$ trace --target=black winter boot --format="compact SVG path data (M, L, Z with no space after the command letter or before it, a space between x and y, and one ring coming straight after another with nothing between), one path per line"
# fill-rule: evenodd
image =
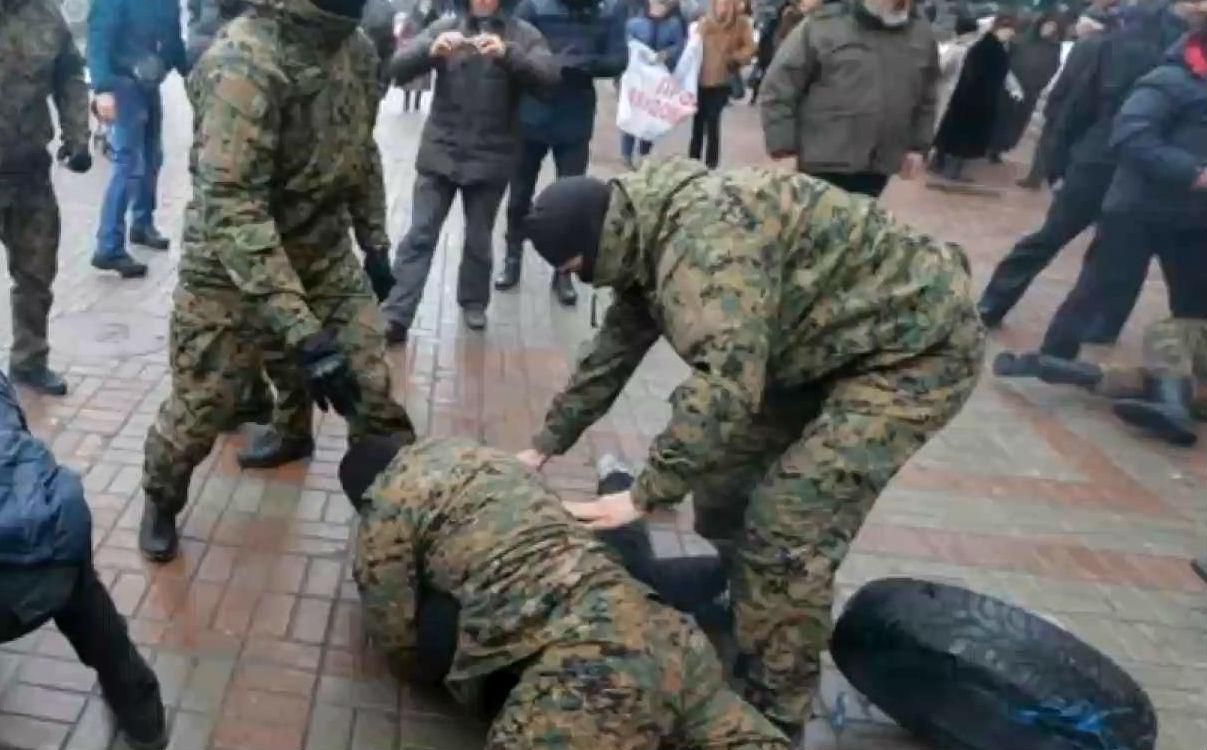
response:
M1102 380L1103 372L1097 364L1075 360L1068 360L1041 354L1038 359L1038 378L1044 382L1051 384L1073 385L1089 390L1095 389Z
M1039 373L1039 354L1035 352L1016 353L1005 351L998 354L994 359L992 367L994 374L999 377L1009 378L1022 377L1037 377Z
M578 297L573 282L569 273L555 271L553 277L551 287L554 294L562 305L568 307L576 305Z
M291 462L307 458L313 455L315 445L312 436L297 437L284 435L272 425L256 424L248 426L245 432L246 446L238 453L237 460L242 468L264 469L277 467Z
M1193 380L1182 378L1159 377L1151 380L1148 385L1149 396L1147 400L1120 400L1114 406L1114 413L1125 422L1152 432L1165 441L1178 446L1187 447L1194 445L1197 440L1194 421L1189 408L1193 392Z
M175 524L175 515L162 509L150 498L146 498L144 512L141 522L139 536L139 546L144 557L153 562L164 563L176 558L179 542L178 534Z
M515 288L519 284L521 277L523 245L518 242L508 241L503 267L494 282L495 289L501 291L507 291Z
M66 395L68 389L65 380L57 373L44 365L30 365L28 366L11 366L10 371L10 379L16 383L33 389L47 395L56 396Z

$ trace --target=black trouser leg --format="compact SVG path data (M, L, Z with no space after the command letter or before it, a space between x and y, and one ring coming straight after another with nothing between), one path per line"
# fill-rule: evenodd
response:
M382 308L385 317L405 328L410 328L423 294L442 227L459 187L443 176L421 172L417 175L413 193L411 226L397 248L392 269L396 282Z
M689 146L689 158L699 160L703 151L703 142L706 116L703 107L703 102L702 98L698 98L697 105L697 111L693 117L692 122L692 128Z
M549 144L525 140L522 145L519 164L515 175L510 184L507 212L507 232L508 254L518 256L521 251L524 238L523 224L531 208L537 182L543 161L549 150Z
M125 622L91 566L82 567L73 592L66 603L54 616L57 627L69 641L83 663L96 670L105 698L119 718L160 703L158 680L129 638Z
M701 123L705 164L710 168L714 168L719 164L720 141L720 121L724 107L728 101L730 89L727 85L723 87L708 87L700 89L698 104L699 114L703 116ZM694 120L693 131L692 158L700 159L700 144L696 144L695 131L696 125Z
M1175 318L1207 319L1207 228L1194 227L1183 229L1169 229L1157 237L1156 253L1168 288L1171 315Z
M1060 250L1094 222L1098 215L1113 172L1112 167L1074 165L1070 168L1063 185L1055 195L1044 222L1038 231L1022 239L997 266L982 296L980 305L988 323L997 324L1018 301L1035 278L1053 260Z
M553 144L552 150L555 163L556 175L559 179L564 177L579 176L586 174L589 163L590 154L589 141L582 141L573 143Z
M457 303L464 309L485 310L489 303L493 248L492 238L495 221L500 203L507 187L505 183L478 183L461 187L461 196L465 217L464 242L458 275Z
M843 174L839 173L813 173L811 176L821 179L849 193L858 194L874 198L878 198L886 187L889 180L889 176L872 173Z

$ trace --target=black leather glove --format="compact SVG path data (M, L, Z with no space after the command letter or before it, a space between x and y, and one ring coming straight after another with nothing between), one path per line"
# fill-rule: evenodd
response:
M297 354L299 363L306 376L309 391L319 408L325 411L330 407L346 418L353 414L360 399L359 385L349 366L346 358L336 345L336 336L334 330L326 329L303 340Z
M66 144L62 144L58 150L56 159L71 171L77 173L86 173L91 169L92 163L92 158L86 147L82 147L73 149Z
M364 259L363 268L370 281L373 291L379 302L385 301L396 282L390 267L388 248L373 248L364 250Z

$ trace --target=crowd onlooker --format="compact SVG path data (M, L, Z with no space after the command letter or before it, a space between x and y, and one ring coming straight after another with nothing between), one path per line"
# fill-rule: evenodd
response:
M707 166L714 169L719 162L722 114L737 86L741 84L741 68L751 60L756 50L750 17L741 12L737 0L711 0L708 12L697 24L703 43L703 53L698 82L697 112L693 119L689 156L698 160L703 155Z
M423 95L432 88L432 74L430 70L425 70L412 75L409 71L400 74L395 73L396 78L392 82L398 83L402 91L402 108L404 112L422 111ZM404 16L396 41L399 48L403 48L438 19L438 14L431 2L424 0L415 5L413 9Z
M684 48L687 38L687 26L681 15L674 12L673 0L648 0L642 14L630 18L625 26L627 39L640 42L656 54L660 63L673 71ZM630 169L635 167L634 156L635 149L643 157L648 155L652 149L652 142L637 139L626 133L621 134L621 151L624 162Z
M878 196L896 172L911 177L921 172L934 130L935 107L939 74L937 47L929 23L917 14L910 0L857 0L851 3L825 3L786 37L762 83L761 110L766 147L773 158L795 158L799 169L852 192Z
M1017 99L1005 90L1000 91L997 120L990 147L990 161L1000 161L1000 155L1016 147L1027 129L1040 96L1060 67L1063 30L1056 15L1050 13L1034 21L1008 44L1011 72L1021 89L1022 99Z

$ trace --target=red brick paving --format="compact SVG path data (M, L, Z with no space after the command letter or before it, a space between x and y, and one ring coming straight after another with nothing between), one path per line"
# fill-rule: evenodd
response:
M64 462L83 473L95 522L96 566L129 621L132 637L153 658L173 720L173 750L228 748L247 750L426 747L447 750L475 747L482 731L441 700L393 682L381 658L365 645L348 563L352 513L334 478L346 431L338 417L319 416L316 458L273 471L239 471L237 437L226 437L194 476L193 497L182 518L182 558L163 567L148 566L136 552L143 436L168 386L163 340L177 254L151 254L148 279L126 282L96 274L86 264L98 201L107 175L103 165L87 177L55 174L66 222L52 333L54 363L65 370L73 391L63 400L21 394L33 426ZM1149 687L1162 719L1160 750L1201 750L1207 722L1207 590L1185 567L1191 554L1207 552L1207 462L1202 451L1173 451L1118 427L1102 403L1084 394L986 378L948 440L936 442L906 468L882 498L838 577L841 595L878 575L909 574L961 582L1042 612L1111 653ZM426 435L467 434L511 450L524 447L590 330L586 300L574 311L559 310L548 297L547 272L529 257L523 293L496 297L485 337L464 331L451 304L456 253L440 253L408 347L391 355L399 396ZM50 627L0 648L0 748L108 748L112 731L91 672L77 663L64 639ZM917 184L893 183L884 202L925 230L967 245L980 280L1014 237L1036 225L1047 196L1013 190L1009 165L981 173L1003 189L999 199L934 193ZM548 468L550 484L569 496L591 492L593 460L609 451L637 463L667 415L666 396L684 372L681 362L657 348L608 416L571 453ZM1039 279L994 345L1031 346L1076 272L1080 243ZM406 223L418 116L384 116L381 135L390 190L392 235L397 239ZM171 89L161 215L165 229L177 234L187 187L184 166L187 118L181 92ZM753 111L739 105L726 112L726 161L733 164L759 160L760 136ZM904 747L901 736L869 714L854 722L842 739L844 749ZM603 173L620 167L608 93L604 94L594 164ZM1138 327L1163 312L1162 287L1152 282L1116 357L1135 359ZM659 549L683 549L690 508L656 529ZM834 747L832 731L823 717L810 727L809 747ZM92 337L94 324L132 330L102 346ZM820 709L847 688L830 669ZM978 436L975 455L957 438L972 431ZM682 133L657 151L683 151ZM454 223L444 240L455 248L459 231Z

